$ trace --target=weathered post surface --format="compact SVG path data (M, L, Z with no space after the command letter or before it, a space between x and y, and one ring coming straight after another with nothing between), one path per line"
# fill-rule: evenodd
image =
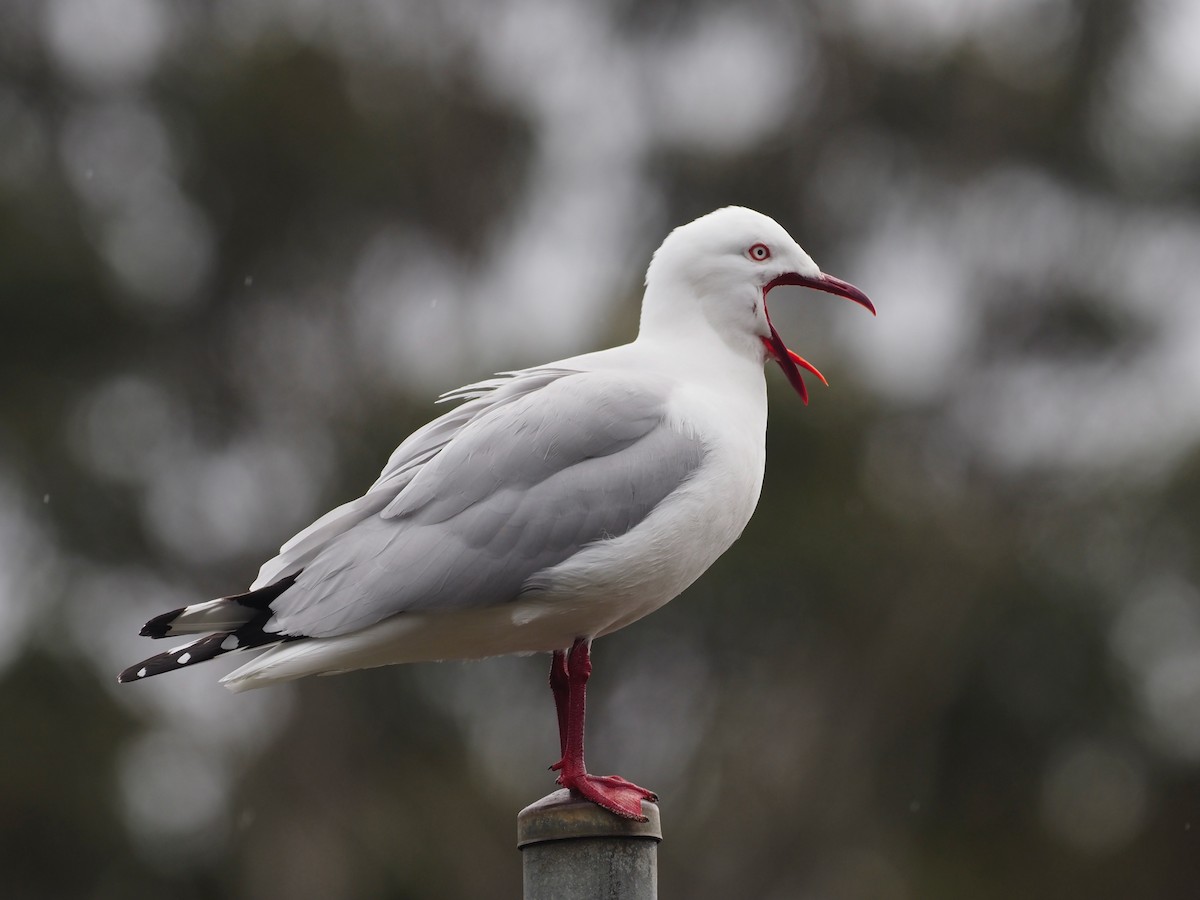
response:
M657 846L662 839L659 810L656 804L644 800L642 809L649 821L642 823L619 817L561 789L522 810L518 817L518 846L522 852L524 900L594 900L599 897L626 900L655 900L657 896Z

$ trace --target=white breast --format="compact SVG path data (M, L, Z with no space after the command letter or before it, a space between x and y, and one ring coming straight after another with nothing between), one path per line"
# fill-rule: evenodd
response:
M688 379L672 395L668 418L673 428L700 437L705 447L704 461L694 474L642 522L625 535L590 546L538 578L548 589L525 595L512 606L513 624L556 641L549 648L568 645L577 636L603 636L661 607L688 587L735 541L749 521L759 498L765 465L766 392L761 367L748 367L749 378Z

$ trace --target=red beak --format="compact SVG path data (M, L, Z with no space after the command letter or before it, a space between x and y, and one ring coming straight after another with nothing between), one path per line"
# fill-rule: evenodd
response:
M811 288L847 298L865 307L875 316L876 311L870 299L855 286L829 275L805 276L795 273L784 273L770 282L763 288L764 308L770 330L770 337L761 338L769 356L777 362L806 406L808 402L808 393L798 367L802 367L817 377L827 385L827 381L817 368L786 347L770 320L765 301L770 290L779 285L793 285Z

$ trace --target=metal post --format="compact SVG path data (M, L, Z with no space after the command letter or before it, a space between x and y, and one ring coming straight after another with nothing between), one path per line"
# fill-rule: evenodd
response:
M518 817L518 846L522 852L524 900L594 900L599 897L620 900L657 900L657 845L662 839L659 810L656 804L644 800L643 811L649 821L642 823L619 817L561 788L522 810Z

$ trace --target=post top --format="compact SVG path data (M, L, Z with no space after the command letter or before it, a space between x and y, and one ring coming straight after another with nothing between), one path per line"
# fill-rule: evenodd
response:
M642 811L649 821L639 822L616 815L581 797L572 795L568 789L559 789L522 810L518 816L518 848L546 841L596 837L623 837L662 840L659 809L656 803L643 800Z

